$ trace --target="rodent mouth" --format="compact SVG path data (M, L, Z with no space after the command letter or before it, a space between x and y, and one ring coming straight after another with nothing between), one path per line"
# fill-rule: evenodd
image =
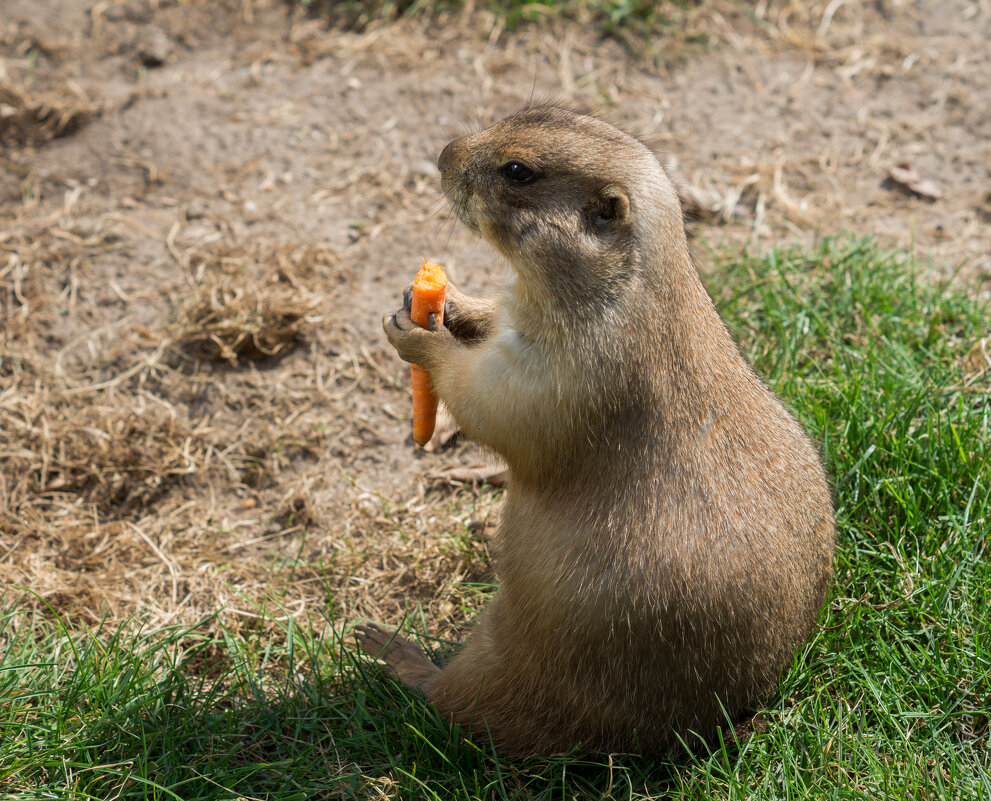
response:
M468 201L469 197L468 193L457 187L446 186L443 186L444 193L449 203L454 214L460 222L475 233L481 233L480 227L470 210Z
M458 219L469 229L476 233L481 234L481 228L475 219L467 213L465 207L460 205L457 205L453 207Z

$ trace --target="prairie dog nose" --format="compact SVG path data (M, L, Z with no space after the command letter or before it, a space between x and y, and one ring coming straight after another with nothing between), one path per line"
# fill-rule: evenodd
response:
M457 165L462 161L466 148L464 144L464 137L453 140L447 144L442 151L438 159L438 169L442 175L449 174L456 169Z

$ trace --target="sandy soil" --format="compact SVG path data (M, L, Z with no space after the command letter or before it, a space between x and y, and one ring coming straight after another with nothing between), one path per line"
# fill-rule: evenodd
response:
M571 99L602 110L678 160L710 213L694 227L700 250L762 248L844 232L867 234L916 253L978 293L991 289L991 10L988 0L755 3L714 2L680 16L640 54L585 25L560 23L509 34L482 11L345 32L280 0L4 0L0 34L0 569L7 584L34 592L34 602L85 619L122 618L142 608L154 624L194 620L222 606L229 621L249 624L269 602L292 614L320 611L332 599L339 622L361 615L395 623L412 604L423 604L435 629L461 622L477 602L467 581L488 576L485 535L498 511L493 494L424 475L478 462L478 455L460 445L426 453L412 449L404 367L386 346L379 324L423 255L445 263L464 290L483 295L497 285L503 268L492 252L454 224L441 200L434 159L449 138L492 122L532 98ZM908 163L919 172L921 196L888 177L892 167Z

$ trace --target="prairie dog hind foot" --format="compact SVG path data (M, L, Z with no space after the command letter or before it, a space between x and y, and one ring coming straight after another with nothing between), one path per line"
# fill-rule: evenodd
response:
M355 626L355 636L359 645L367 655L373 658L380 659L386 663L386 671L404 684L425 693L432 678L440 673L440 669L429 660L422 650L397 632L388 630L378 624L368 623Z

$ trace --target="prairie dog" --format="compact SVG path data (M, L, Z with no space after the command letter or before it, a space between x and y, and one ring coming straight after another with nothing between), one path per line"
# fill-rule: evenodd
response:
M411 643L374 624L357 627L358 641L367 653L383 658L397 678L421 691L452 721L515 755L544 755L573 748L662 752L697 737L704 740L760 702L812 627L831 575L835 536L831 492L817 449L798 423L744 361L700 280L689 253L676 186L652 153L640 141L595 117L551 105L527 107L483 132L448 143L438 159L443 188L459 220L493 244L512 268L494 303L450 294L447 324L420 330L404 308L384 319L385 332L402 359L428 367L436 390L466 434L503 455L511 472L497 541L500 590L478 621L464 649L441 670Z

